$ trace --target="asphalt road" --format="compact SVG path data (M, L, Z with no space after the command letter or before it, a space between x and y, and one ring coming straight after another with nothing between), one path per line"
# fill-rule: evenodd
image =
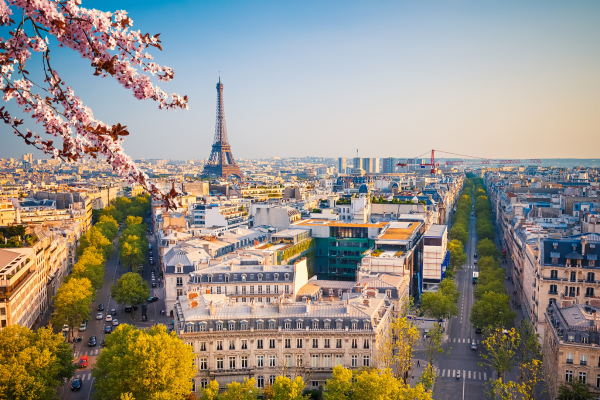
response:
M74 345L74 362L78 362L80 356L87 355L89 359L88 367L76 370L75 377L82 378L82 388L78 391L71 391L71 382L66 383L58 392L61 399L68 400L86 400L91 398L94 380L91 375L91 368L95 363L98 355L102 350L99 343L105 338L104 327L113 324L104 320L96 320L97 309L100 304L104 305L103 317L112 309L116 309L117 315L112 318L117 318L120 324L127 323L143 328L147 328L157 323L167 324L171 320L166 315L162 316L159 312L165 308L164 297L164 289L161 282L157 281L157 288L151 288L151 268L147 259L143 273L144 279L148 282L150 289L150 295L158 297L159 301L149 304L147 311L148 321L142 322L140 309L133 314L123 312L122 308L110 296L110 288L128 269L119 266L116 245L112 255L106 264L103 288L98 291L96 299L92 304L90 315L91 319L88 323L86 331L82 332L76 331L75 335L82 337L82 341ZM88 341L91 336L96 336L98 345L94 347L88 347ZM158 256L154 238L150 236L149 240L153 247L155 261Z
M472 281L473 272L478 271L475 260L477 240L475 226L475 217L471 217L469 228L469 242L465 249L468 256L468 261L456 274L456 281L458 288L461 293L458 301L459 311L458 316L452 319L448 330L444 347L450 354L441 354L434 364L438 376L435 383L433 398L437 400L445 400L468 399L479 400L484 397L484 383L492 377L492 371L488 368L477 365L481 360L479 355L481 334L476 334L470 323L470 314L474 301L474 285ZM478 344L478 351L471 350L471 345L474 342ZM422 359L427 357L421 353L416 356ZM460 379L455 378L460 370Z

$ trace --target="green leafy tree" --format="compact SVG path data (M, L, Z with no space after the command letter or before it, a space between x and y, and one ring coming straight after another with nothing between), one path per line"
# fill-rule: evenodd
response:
M121 247L119 252L119 256L123 265L128 266L133 270L143 263L144 259L142 252L138 243L124 242Z
M76 279L86 278L90 281L93 287L97 290L103 286L105 267L105 260L103 256L94 246L86 248L73 268L72 274L69 277L69 279L78 278Z
M463 246L467 244L469 236L468 232L468 228L466 228L461 224L454 224L452 228L450 229L449 234L449 238L452 240L456 240L460 241L463 245Z
M448 243L448 249L450 253L450 265L452 269L456 269L461 267L463 265L468 261L468 257L466 253L464 253L464 246L460 240L455 239Z
M102 215L99 220L95 225L102 233L108 240L112 242L118 235L119 228L118 224L116 220L110 216L106 216Z
M380 340L380 348L377 355L376 363L378 368L385 369L391 368L401 379L406 380L409 371L411 367L413 352L413 348L420 336L418 329L413 322L405 316L398 316L391 321L388 330L384 332Z
M573 380L567 383L562 383L559 388L557 400L593 400L597 398L596 394L590 393L590 386L578 380Z
M107 216L112 218L116 221L118 222L122 222L123 220L123 213L117 209L113 204L109 206L102 209L100 215L103 216Z
M496 258L500 257L500 253L495 243L487 238L484 238L478 242L477 249L479 257L487 256Z
M131 272L124 274L121 278L117 280L117 283L111 286L111 296L119 305L138 305L145 301L149 295L149 289L147 284L138 273Z
M303 395L303 391L305 387L305 384L301 376L296 376L293 380L285 376L277 376L272 386L272 390L273 394L271 398L273 400L309 400L309 397Z
M483 328L488 327L507 327L511 325L516 317L516 313L510 309L509 300L509 295L492 292L483 293L481 300L478 300L473 306L471 312L470 320L473 327L479 327Z
M148 329L141 329L127 324L123 324L118 326L112 334L106 337L106 347L99 355L95 365L92 369L92 375L96 378L95 385L96 398L105 400L118 399L125 393L129 393L137 400L185 399L192 389L192 380L196 371L194 365L195 356L192 347L186 344L173 332L167 334L167 328L163 325L155 325Z
M438 319L447 318L458 315L459 310L456 304L458 300L459 294L457 287L451 279L443 279L437 292L424 292L421 298L421 305L420 307L423 314L431 318Z
M425 370L422 375L419 382L422 384L426 391L432 390L433 388L436 376L436 371L434 367L434 364L437 358L442 354L449 354L451 349L449 348L445 350L443 347L443 338L444 334L442 326L438 323L435 323L432 329L429 330L425 344L425 353L427 356L428 363Z
M107 259L110 255L112 251L112 242L104 236L99 228L93 227L83 235L82 235L80 239L80 243L77 249L77 255L80 256L87 247L96 247L103 255Z
M54 334L51 329L43 327L34 332L27 328L19 325L11 325L3 328L0 332L0 398L16 400L37 400L54 399L58 388L64 380L72 378L75 368L73 361L73 354L71 346L65 342L61 334Z
M74 327L79 325L84 320L89 320L90 312L90 307L92 300L93 292L92 285L89 279L85 278L78 279L74 278L64 282L58 290L54 298L54 311L52 317L52 323L60 326L65 325L69 326L72 335Z

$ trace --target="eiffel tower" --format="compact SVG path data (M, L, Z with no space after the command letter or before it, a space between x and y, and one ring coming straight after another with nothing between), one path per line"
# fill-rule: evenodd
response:
M228 179L231 175L242 180L243 176L232 154L230 145L228 139L224 111L223 86L219 77L219 81L216 86L218 94L217 100L216 121L214 140L211 153L207 163L204 168L203 174L209 176L214 176Z

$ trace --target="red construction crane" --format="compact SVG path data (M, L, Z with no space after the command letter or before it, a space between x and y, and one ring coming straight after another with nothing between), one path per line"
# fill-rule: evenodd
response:
M496 165L519 164L541 164L541 159L490 159L458 154L445 151L432 149L431 154L430 163L420 163L419 165L423 168L429 166L431 167L431 173L435 175L437 167L441 164L435 162L435 151L456 156L465 157L470 158L465 160L448 161L444 162L446 167L456 166L479 165ZM407 166L407 163L397 163L397 166ZM414 158L416 159L427 153L423 153L423 154Z

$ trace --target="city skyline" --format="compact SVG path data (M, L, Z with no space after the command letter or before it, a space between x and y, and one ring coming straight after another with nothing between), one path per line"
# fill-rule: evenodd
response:
M113 81L93 77L89 63L69 51L57 50L52 61L70 86L105 122L127 124L131 134L123 145L132 158L205 159L209 154L214 132L214 86L220 73L227 90L227 114L230 142L237 158L251 158L319 156L352 156L358 142L365 157L414 157L431 147L488 158L594 158L600 124L595 112L600 100L600 84L596 78L600 58L597 51L600 29L595 22L600 12L599 4L585 1L575 5L542 2L483 5L472 2L457 7L442 3L420 4L381 2L372 6L361 3L282 5L265 2L251 5L182 2L175 4L154 3L145 9L141 2L128 2L127 10L140 32L162 33L164 52L155 54L157 62L173 66L177 79L163 86L166 91L189 95L190 111L161 113L149 102L138 102ZM35 158L43 158L41 153L26 145L6 129L0 157L16 157L33 151ZM83 6L109 11L120 8L117 2L86 1ZM31 125L25 114L26 125L41 134L40 126ZM14 111L14 101L7 108Z

